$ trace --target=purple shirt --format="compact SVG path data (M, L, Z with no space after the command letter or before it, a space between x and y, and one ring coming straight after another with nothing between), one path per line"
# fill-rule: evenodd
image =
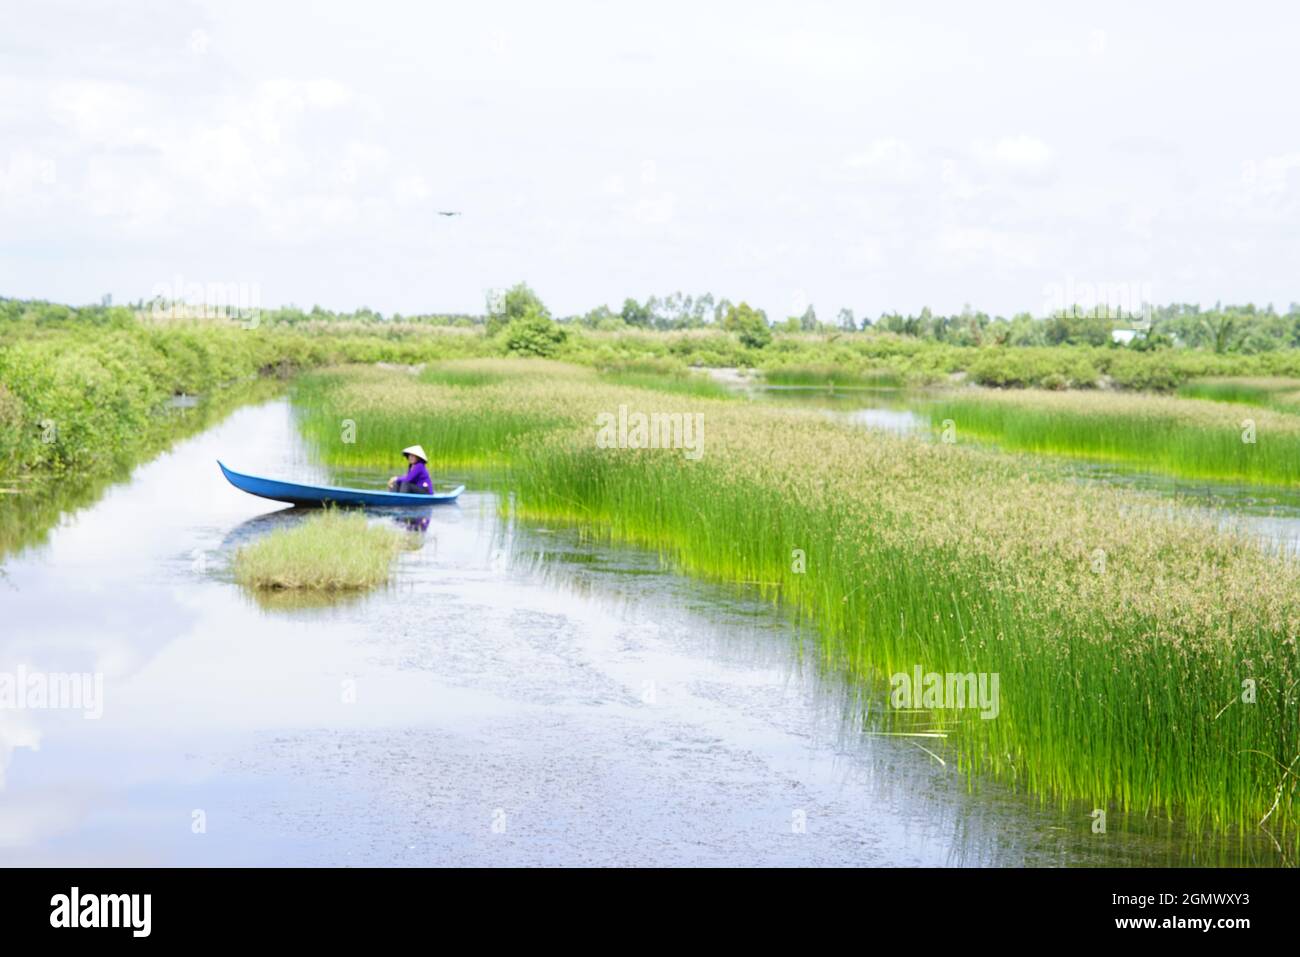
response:
M432 484L425 463L417 460L412 464L406 474L399 477L397 481L414 483L426 494L432 494Z

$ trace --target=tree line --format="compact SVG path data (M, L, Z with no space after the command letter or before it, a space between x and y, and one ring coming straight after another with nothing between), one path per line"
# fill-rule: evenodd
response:
M709 293L651 296L643 301L628 297L617 312L605 304L580 315L554 316L528 284L522 282L487 297L484 314L385 314L365 307L346 312L326 310L318 305L306 311L293 305L259 311L262 321L286 324L348 322L412 322L469 327L483 326L493 336L518 319L526 323L515 331L530 338L554 339L558 332L545 323L579 326L598 331L719 329L737 334L745 344L759 349L771 340L773 332L849 335L880 331L927 341L962 346L1122 345L1142 351L1182 346L1220 353L1253 353L1300 347L1300 304L1291 303L1285 312L1267 306L1216 304L1210 308L1184 302L1145 308L1137 315L1115 310L1074 307L1041 317L1024 311L1008 318L965 307L959 313L944 315L923 307L918 313L885 312L876 317L857 317L853 309L841 308L832 321L822 321L811 304L799 314L774 322L763 309ZM107 296L102 303L78 308L50 302L0 298L0 320L11 329L20 322L51 327L71 320L98 325L119 326L151 313L152 300L113 306Z

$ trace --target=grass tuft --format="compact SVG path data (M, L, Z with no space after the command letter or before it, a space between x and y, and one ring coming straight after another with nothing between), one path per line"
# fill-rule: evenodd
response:
M405 546L404 537L396 528L372 524L361 514L326 510L310 515L292 528L276 530L259 540L238 550L235 560L235 577L239 583L249 588L267 590L307 590L319 592L343 592L367 589L386 583L389 579L393 562Z

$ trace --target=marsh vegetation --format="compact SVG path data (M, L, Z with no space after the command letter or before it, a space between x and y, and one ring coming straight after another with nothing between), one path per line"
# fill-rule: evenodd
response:
M258 590L332 593L358 591L382 585L390 579L393 564L405 545L404 535L391 525L371 523L364 515L327 509L309 514L292 527L278 529L239 549L234 556L234 577L241 585Z
M1300 569L1245 539L1188 516L1157 514L1138 492L1079 486L988 449L911 440L845 426L811 412L694 397L690 407L706 416L705 453L697 462L666 450L600 448L594 440L596 417L626 402L646 411L680 411L684 397L660 390L612 385L583 370L532 363L496 364L491 383L455 387L369 369L339 369L305 379L297 393L305 433L327 462L385 462L398 435L421 434L434 466L476 466L513 495L518 514L581 525L597 534L657 550L685 572L753 587L816 625L818 660L850 681L871 682L920 662L931 672L1000 674L1003 706L996 721L932 718L943 754L971 775L991 775L1046 798L1077 799L1225 831L1253 831L1261 823L1294 836L1296 798L1288 768L1300 748L1295 712L1300 675ZM339 442L337 423L356 420L355 443Z
M929 673L999 674L1002 702L995 721L932 713L903 727L974 780L987 775L1047 800L1084 801L1219 832L1252 833L1263 824L1281 842L1296 843L1300 603L1300 570L1293 561L1198 516L1161 508L1142 492L1080 484L1042 462L1049 456L1107 460L1158 473L1287 487L1300 472L1300 420L1288 409L1300 370L1292 351L1245 355L1169 350L1142 352L1085 344L1011 348L929 342L887 331L836 339L814 332L779 334L761 345L719 328L660 332L572 327L547 359L511 357L506 322L497 336L436 325L308 321L247 328L185 323L156 327L112 316L93 338L40 319L21 319L0 342L0 459L17 500L34 478L135 459L165 445L172 426L159 414L176 394L232 395L240 383L291 377L298 426L322 460L334 466L385 467L416 437L430 454L430 467L473 473L513 514L579 526L589 534L648 548L685 572L757 591L812 626L818 665L865 689L919 664ZM402 536L354 517L325 514L241 550L235 575L255 590L351 592L387 582ZM934 426L954 423L957 442L917 440L854 427L813 410L741 400L693 366L759 367L784 384L889 387L924 381L945 387L924 400ZM597 441L597 423L623 406L648 415L703 415L701 456L660 448L610 447ZM25 511L47 526L63 513L54 507ZM1047 389L952 387L965 380ZM15 524L26 542L41 533L27 521Z

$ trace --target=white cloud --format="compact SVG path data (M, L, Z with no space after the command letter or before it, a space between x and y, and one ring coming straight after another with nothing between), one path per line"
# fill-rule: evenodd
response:
M1039 175L1048 170L1054 158L1053 150L1039 138L1024 134L993 140L984 139L976 141L972 150L975 157L986 165L1019 174Z
M981 227L948 225L940 229L936 239L936 246L942 256L1001 269L1034 266L1037 260L1034 244L1025 238L1003 230Z
M630 216L637 223L648 226L663 225L673 220L677 201L674 193L663 193L643 197L630 204L625 204L622 208L625 214Z
M850 247L850 262L855 265L870 267L878 267L884 264L884 243L880 237L867 237Z
M841 163L842 169L854 173L860 173L872 178L883 178L893 181L911 181L917 174L918 164L911 148L903 141L894 137L876 138L864 149L845 157Z
M1300 169L1300 151L1286 154L1267 156L1259 160L1250 159L1242 163L1242 180L1247 190L1266 196L1274 196L1289 191L1293 173Z
M46 99L50 115L68 131L80 145L87 147L122 148L153 145L160 120L165 114L162 98L124 83L95 80L76 80L56 83Z
M395 186L395 196L399 202L421 202L429 199L432 195L432 190L423 176L415 175L404 177L398 180Z

